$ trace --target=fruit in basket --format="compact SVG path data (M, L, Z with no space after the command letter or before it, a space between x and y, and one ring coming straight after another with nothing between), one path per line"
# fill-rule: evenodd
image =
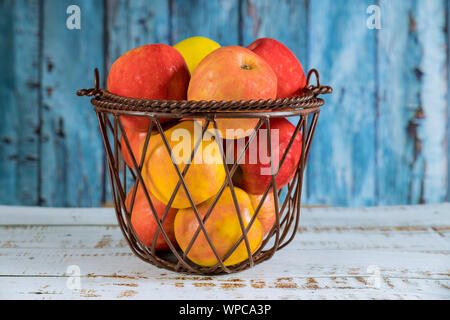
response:
M148 247L152 246L155 234L158 229L158 225L141 184L139 184L132 208L131 207L131 203L133 192L135 185L130 189L125 202L127 210L131 210L131 223L137 235L143 244ZM170 208L162 225L170 241L176 249L178 246L174 234L174 221L177 211L176 209ZM149 192L150 198L159 219L162 219L166 206L157 199ZM155 249L160 250L168 250L169 246L160 231L156 242Z
M190 166L184 178L184 180L195 204L198 204L208 199L218 192L225 179L225 171L219 146L210 132L206 131L200 144L195 153L194 159L190 161L191 154L197 142L201 136L202 126L198 121L186 120L172 127L164 132L173 155L173 161L168 151L161 135L156 135L150 140L142 172L144 180L154 196L167 205L179 181L179 177L172 161L179 165L178 166L182 173L187 163L191 162ZM192 205L182 185L181 184L171 206L175 208L186 208Z
M271 38L261 38L256 40L247 47L261 57L270 65L277 76L277 84L278 88L277 95L278 98L283 98L292 96L306 85L306 77L302 65L290 49L280 42Z
M188 90L188 100L250 100L269 99L276 98L277 88L277 80L276 75L268 63L252 51L243 47L237 46L229 46L220 48L211 53L203 59L197 67L192 75ZM251 129L254 129L259 119L223 119L217 118L217 125L223 137L232 138L240 138L251 134Z
M236 171L233 177L233 183L251 194L263 194L271 182L271 169L266 127L264 123L259 130L258 134L251 142L239 164L240 169ZM287 148L295 130L295 126L284 118L270 118L272 154L273 158L273 167L276 174L278 170L278 174L275 180L277 185L277 190L282 189L294 176L301 156L302 140L301 132L298 132L281 168L279 166L281 159ZM235 141L234 156L236 160L245 146L245 141Z
M208 54L217 49L221 46L216 42L208 38L199 36L195 36L183 40L174 45L174 48L180 52L184 58L191 75L195 69L202 59L208 55Z
M138 166L140 162L140 147L144 140L148 132L144 131L137 131L130 129L124 128L126 133L127 138L133 155L135 159ZM123 134L121 136L121 150L124 162L131 168L134 168L133 162L130 154Z
M265 235L271 230L274 224L276 219L276 215L274 199L272 190L270 190L265 199L258 213L257 214L257 218L260 222L263 228L264 234ZM252 204L255 213L262 199L263 195L255 195L249 194Z
M110 70L107 81L107 88L111 93L126 97L145 99L180 100L186 99L186 93L190 77L189 71L181 54L171 46L164 44L149 44L131 50L121 56L115 61ZM124 126L139 131L146 131L150 122L150 118L146 117L132 116L120 116ZM159 120L164 122L164 118Z
M242 235L242 231L230 188L226 187L217 203L206 222L205 227L207 233L219 256L223 260L227 254L233 247ZM182 250L185 251L192 239L199 225L198 220L192 208L180 209L175 218L174 227L176 239ZM212 266L219 262L214 254L203 232L201 230L186 257L200 266ZM244 227L247 227L254 213L250 199L246 192L238 188L234 188ZM257 217L247 233L251 253L253 253L260 247L263 236L263 229ZM227 266L233 265L248 259L248 252L244 239L235 250L223 263ZM200 217L203 219L214 200L215 196L207 201L197 206Z

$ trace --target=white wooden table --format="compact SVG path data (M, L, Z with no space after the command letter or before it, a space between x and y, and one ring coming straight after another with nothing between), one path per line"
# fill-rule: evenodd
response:
M240 273L215 277L187 276L164 270L142 262L131 253L116 223L114 211L110 208L90 209L71 209L14 207L0 206L0 299L287 299L450 299L450 204L436 205L350 209L338 208L303 208L301 225L294 241L269 260L249 270ZM78 270L81 277L75 277Z

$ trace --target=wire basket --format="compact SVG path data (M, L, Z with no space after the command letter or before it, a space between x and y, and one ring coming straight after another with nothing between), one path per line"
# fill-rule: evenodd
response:
M294 97L281 99L228 101L175 101L134 99L115 95L99 87L99 73L95 68L94 79L94 88L77 90L77 96L92 96L91 102L96 112L105 149L111 183L111 190L118 222L123 234L131 249L140 259L153 265L181 273L211 275L237 272L247 269L272 257L276 251L284 247L292 241L297 231L300 215L303 174L317 123L320 110L325 101L317 95L332 93L332 87L321 85L318 72L314 69L310 70L307 77L307 85L300 94ZM207 201L200 204L193 200L193 191L185 179L191 165L187 163L182 169L175 160L166 133L168 128L181 119L201 119L201 136L195 143L190 156L192 161L200 143L207 131L216 133L215 140L219 147L225 178L217 193ZM250 219L244 216L236 195L238 188L234 185L233 177L238 170L240 161L262 127L266 128L270 166L270 181L264 191L258 204L254 205L254 212ZM166 164L174 167L178 181L162 213L156 211L143 170L148 146L157 133L173 162ZM284 153L276 166L281 169L296 136L301 135L301 154L292 179L282 188L277 188L277 176L280 170L275 170L271 144L271 118L295 117L291 121L296 127ZM214 209L226 194L230 197L232 208L239 222L239 238L224 251L222 244L215 241L208 228L208 220L216 214ZM217 123L221 119L250 119L258 123L247 138L244 147L233 164L227 164L224 139L220 138ZM169 237L172 230L166 230L165 223L175 199L182 192L186 196L195 224L195 231L183 249ZM151 246L141 241L132 223L133 205L139 188L141 188L156 228ZM122 116L144 117L150 121L144 140L140 158L135 156L122 121ZM268 196L273 197L275 221L269 231L265 234L257 248L252 248L250 233ZM201 239L206 247L202 248L214 262L204 265L191 258L190 253L197 249L196 244ZM232 264L226 262L237 252L246 256L240 262ZM165 242L167 250L159 250L156 246L158 237ZM122 156L124 149L131 155L127 165ZM316 78L316 85L309 84L312 73Z

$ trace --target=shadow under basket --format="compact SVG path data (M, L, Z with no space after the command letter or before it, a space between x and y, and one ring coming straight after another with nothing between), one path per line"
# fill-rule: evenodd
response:
M174 101L135 99L115 95L99 87L99 73L95 68L94 88L77 90L77 96L92 96L91 102L97 115L105 149L111 183L111 191L119 226L132 251L142 260L156 266L181 273L211 275L237 272L247 269L272 257L276 251L284 247L293 240L299 225L303 174L317 123L320 109L324 102L318 95L332 93L331 87L320 85L318 72L313 68L308 74L306 86L299 96L288 98L271 100L211 101ZM268 145L267 152L271 162L271 173L270 182L254 212L250 220L244 223L236 196L236 189L233 183L233 176L238 170L237 163L227 164L224 148L224 140L215 135L223 161L226 178L219 191L210 201L211 205L203 217L199 213L197 206L194 202L185 178L190 166L189 162L182 168L177 164L165 134L165 129L180 119L200 119L203 126L200 137L193 147L191 161L208 127L218 134L217 119L247 119L258 120L256 126L246 140L244 149L235 162L242 158L262 126L266 128ZM155 136L155 132L159 134L172 160L168 165L174 166L178 181L173 193L162 214L155 211L142 170L148 145ZM282 168L284 160L294 142L294 138L300 133L302 141L301 154L293 177L287 185L280 189L276 185L277 172L274 168L271 140L270 118L289 117L290 122L294 124L295 130L283 155L279 155L278 167ZM214 213L214 208L225 189L231 192L233 203L232 209L237 216L240 223L240 236L234 245L230 246L226 254L220 254L217 246L206 227L207 221ZM198 225L196 230L184 252L169 240L168 232L163 225L175 197L182 189L189 200ZM136 195L136 189L131 186L141 186L149 207L150 215L158 227L151 246L147 246L142 243L131 223L132 208ZM248 237L248 233L257 218L263 203L271 192L273 196L275 216L275 221L269 232L265 234L257 250L252 250ZM146 117L150 123L144 140L141 159L136 159L133 155L131 145L121 120L121 116ZM209 247L204 249L218 261L215 265L200 266L189 259L189 254L201 233ZM227 260L239 247L241 251L244 245L245 260L233 265L227 265ZM156 239L162 235L168 246L168 250L160 251L155 248ZM123 159L122 149L126 149L134 166L128 166ZM316 78L316 85L308 84L313 73ZM131 207L126 201L128 193L131 193Z

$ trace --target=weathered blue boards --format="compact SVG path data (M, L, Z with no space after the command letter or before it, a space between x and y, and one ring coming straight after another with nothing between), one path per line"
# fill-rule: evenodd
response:
M448 30L449 1L331 0L200 0L194 1L172 0L43 0L2 0L0 7L0 204L59 206L98 206L110 199L108 178L105 173L104 153L96 118L88 101L75 97L75 90L92 86L93 67L100 67L103 82L107 71L116 58L131 48L148 43L163 42L171 44L190 36L201 35L209 37L224 45L247 45L258 37L274 37L288 45L301 60L306 70L314 66L320 71L322 82L333 86L335 92L326 99L310 154L304 188L303 203L353 206L426 203L449 201L450 113L449 109L448 52L449 35ZM78 5L81 10L81 30L66 28L68 5ZM371 5L379 5L382 29L371 29L366 25L373 12L367 8Z

